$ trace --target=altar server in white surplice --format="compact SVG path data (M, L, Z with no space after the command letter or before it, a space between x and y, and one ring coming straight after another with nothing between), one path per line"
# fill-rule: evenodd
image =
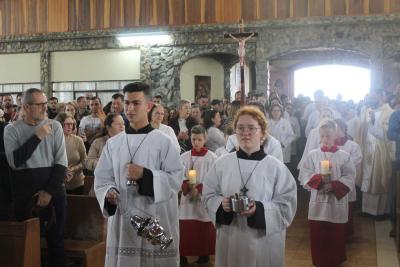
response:
M143 83L138 82L129 84L124 87L124 101L126 114L130 124L125 131L109 139L106 144L95 170L95 193L104 216L108 218L107 245L105 266L135 266L151 267L178 266L179 262L178 192L183 179L183 167L181 163L178 150L170 138L158 130L152 128L148 121L147 114L150 108L151 95L149 86ZM137 235L129 220L132 215L138 215L142 217L154 217L158 219L166 234L174 239L172 243L166 250L160 250L159 246L154 246L147 240ZM133 184L127 185L128 181Z
M284 266L285 258L285 246L286 230L294 218L297 202L297 188L294 178L284 164L276 158L266 154L261 147L262 142L266 135L267 125L264 114L254 107L243 107L238 112L234 121L234 128L237 134L239 145L239 150L223 156L217 160L206 176L203 186L203 201L210 217L217 229L215 267L239 267L243 266L260 267L277 267ZM230 197L235 194L245 195L251 199L249 210L238 213L233 212L230 203Z
M283 108L280 104L275 104L270 107L271 119L269 122L269 130L270 134L276 138L280 143L282 148L283 154L283 163L290 163L291 159L291 144L295 137L292 127L289 121L282 116L283 112Z
M310 151L305 159L300 173L301 177L299 179L304 182L304 188L311 192L308 215L310 230L310 241L313 266L328 266L337 267L346 260L345 243L345 234L346 224L348 220L348 194L354 186L356 171L349 153L339 149L334 143L336 132L336 123L332 120L326 120L321 122L319 128L321 143L322 147Z
M305 148L297 168L298 168L300 172L299 176L299 181L302 186L304 182L300 180L301 177L303 177L301 174L301 169L308 154L311 150L316 149L320 147L320 136L319 129L318 127L311 130L307 139ZM334 117L332 110L328 108L326 108L321 110L320 115L321 113L320 122L324 120L329 119L333 119Z
M340 149L349 153L356 170L357 175L360 171L362 159L362 154L360 146L355 142L351 140L347 132L347 126L345 122L341 119L336 119L335 121L337 125L336 137L335 144ZM351 190L348 195L349 207L349 212L348 221L346 227L346 234L347 238L351 237L354 233L354 227L353 204L357 201L356 189L355 185L356 177L354 177L354 186Z

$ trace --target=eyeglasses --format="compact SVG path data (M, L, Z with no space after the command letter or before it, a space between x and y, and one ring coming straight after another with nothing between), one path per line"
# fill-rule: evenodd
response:
M33 106L31 105L39 107L43 107L47 106L48 102L44 102L42 103L29 103L29 105L30 105Z
M261 129L258 127L251 127L253 126L248 127L242 126L240 126L236 128L236 132L239 134L242 134L246 132L246 129L249 133L254 134L256 133L258 129Z

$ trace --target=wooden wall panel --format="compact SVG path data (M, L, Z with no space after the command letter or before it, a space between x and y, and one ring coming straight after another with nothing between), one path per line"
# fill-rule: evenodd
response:
M154 15L157 19L157 25L168 25L169 23L169 14L168 9L169 3L168 5L168 0L156 0L156 14ZM125 22L125 26L129 26L126 24Z
M61 32L68 31L68 2L63 0L53 0L48 2L48 13L47 28L48 32Z
M277 2L277 17L280 18L289 18L290 16L290 0L280 0L278 1Z
M268 19L272 19L276 18L275 15L275 9L276 1L274 0L259 0L260 9L259 11L260 15L260 19L266 20Z
M48 21L47 14L47 4L48 0L37 0L37 6L36 11L37 11L36 15L37 21L37 31L40 32L47 32L47 19Z
M349 1L348 6L349 4L349 15L359 15L364 13L364 0L347 0Z
M309 4L308 9L309 16L324 16L325 14L325 0L309 0Z
M241 5L242 13L242 17L245 21L256 20L257 18L257 2L260 0L244 0L246 1L242 1L242 7Z
M188 0L190 1L186 1L186 24L200 24L202 20L201 15L201 0Z
M384 13L384 0L369 0L369 14L380 14Z
M306 17L308 14L308 0L296 0L294 3L294 16L297 17Z
M245 21L283 19L293 17L353 15L367 15L395 13L400 13L400 0L0 0L0 36L53 32L84 31L98 29L126 28L155 25L177 25L207 23L237 23L242 17Z
M81 31L85 31L90 30L90 20L91 22L90 15L90 1L86 0L77 0L77 7L76 5L77 10L77 14L78 30ZM51 1L53 0L49 0ZM116 1L118 0L114 0Z
M110 3L110 27L113 28L119 28L124 27L124 14L123 10L124 6L124 1L122 0L111 0ZM151 2L149 1L142 1L141 5L144 2ZM144 18L147 18L147 16L144 16Z
M347 0L334 0L332 3L332 15L345 15L346 13L346 5L345 1Z
M76 31L78 28L77 16L76 7L76 0L69 0L68 3L68 27L69 31Z
M226 22L239 22L241 18L241 12L242 0L223 0L222 13L223 11L223 21ZM249 0L243 0L243 2L247 2Z
M390 0L390 12L393 13L400 13L400 0Z
M178 25L185 24L185 1L183 0L169 0L170 21L170 24L174 25Z
M152 25L156 24L155 23L152 17L153 13L153 1L151 0L141 0L140 3L140 17L139 22L140 26Z
M215 23L216 21L216 2L213 0L206 0L205 5L205 23Z

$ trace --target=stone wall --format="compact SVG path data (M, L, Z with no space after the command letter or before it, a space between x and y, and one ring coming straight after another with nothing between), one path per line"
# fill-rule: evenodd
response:
M383 64L387 61L395 61L399 56L400 47L399 37L400 16L396 15L384 16L343 17L270 21L249 23L246 30L258 32L259 36L253 41L247 43L246 58L255 63L256 79L256 91L262 91L266 89L266 66L268 60L278 59L291 53L318 48L327 48L347 51L353 51L355 55L369 60L372 73L374 87L381 87L383 77ZM150 83L153 88L164 96L165 100L170 103L176 103L180 98L179 79L180 69L184 63L194 57L218 55L227 73L233 56L237 55L237 43L223 38L223 33L237 31L237 25L231 24L221 24L217 25L199 25L183 27L174 27L158 28L157 31L167 31L171 33L174 41L172 45L158 46L141 46L141 80ZM50 71L50 62L51 52L58 51L121 48L115 37L117 34L153 31L155 30L143 28L134 30L77 32L27 36L11 36L0 39L0 53L14 53L41 52L41 82L44 89L49 93L51 92ZM225 93L229 93L229 80L225 79ZM223 55L227 55L228 60L224 62Z

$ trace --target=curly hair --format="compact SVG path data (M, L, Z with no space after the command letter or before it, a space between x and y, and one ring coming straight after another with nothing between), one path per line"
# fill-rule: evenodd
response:
M241 116L247 115L251 116L254 120L256 120L259 125L261 129L262 136L262 140L263 140L267 137L268 133L267 134L268 124L266 118L263 112L258 108L254 106L245 106L240 109L239 110L236 115L233 122L234 129L236 129L238 120Z

